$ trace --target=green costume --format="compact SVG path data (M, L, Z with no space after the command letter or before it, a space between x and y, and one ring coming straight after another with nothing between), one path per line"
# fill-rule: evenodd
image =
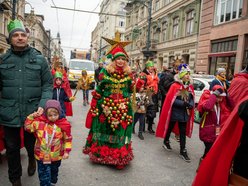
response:
M106 69L102 69L100 76L102 80L101 81L95 92L92 93L93 97L91 104L91 108L88 114L86 121L86 126L88 122L92 126L88 126L90 129L85 148L84 149L84 153L88 154L93 162L104 164L119 165L123 166L128 164L133 158L133 154L131 146L132 122L133 116L133 112L131 106L132 81L132 77L121 70L116 70L113 74L108 73Z

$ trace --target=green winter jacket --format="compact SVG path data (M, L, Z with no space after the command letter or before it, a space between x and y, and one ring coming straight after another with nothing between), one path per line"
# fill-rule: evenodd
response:
M33 48L27 47L24 51L18 52L14 51L10 49L4 54L0 56L0 125L12 127L22 127L27 116L35 111L40 107L44 107L47 100L52 98L52 84L53 84L51 72L48 66L46 59L42 56L40 52Z

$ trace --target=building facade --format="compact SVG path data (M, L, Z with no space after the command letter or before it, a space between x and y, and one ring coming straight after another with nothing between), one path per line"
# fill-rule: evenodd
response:
M180 59L185 63L189 64L192 70L195 68L197 44L198 40L199 23L201 0L152 0L151 9L152 7L151 19L151 23L149 26L149 4L143 4L138 1L132 1L127 10L127 23L125 36L127 40L131 40L134 42L126 48L130 57L132 66L138 64L139 68L144 68L147 57L143 54L147 49L148 31L150 28L150 44L149 51L152 51L153 56L150 56L154 61L158 69L161 70L163 66L172 67L176 59Z
M222 67L226 68L228 74L232 74L236 73L245 67L247 63L248 51L248 0L203 0L202 5L201 22L199 36L198 57L197 55L196 72L203 72L209 74L214 74L218 67Z
M92 33L92 38L91 42L92 46L92 53L94 53L92 56L94 61L97 61L105 56L106 52L108 51L109 45L106 41L101 38L103 37L110 38L114 38L115 36L115 32L118 30L121 35L121 40L124 40L125 26L125 16L126 12L124 9L128 0L103 0L100 6L99 21L96 27Z

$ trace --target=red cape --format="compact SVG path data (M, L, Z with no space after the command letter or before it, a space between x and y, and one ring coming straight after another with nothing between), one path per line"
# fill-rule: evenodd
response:
M63 119L60 119L55 122L54 121L55 125L56 125L60 128L69 136L71 135L71 125L67 120L66 118L61 118ZM34 119L37 121L39 121L47 123L52 123L45 117L47 116L43 115Z
M240 98L244 98L247 94L248 96L248 74L246 73L238 73L240 74L236 74L234 79L232 81L230 86L228 90L229 95L232 99L234 101L235 105L239 102Z
M248 99L248 96L247 96L239 102L236 106L227 120L224 124L219 136L210 150L207 155L201 163L196 176L193 182L192 186L228 186L228 179L233 158L235 154L237 148L239 144L242 133L244 122L239 118L238 113L239 104Z
M161 114L159 120L158 125L156 131L156 136L159 137L164 138L166 135L168 128L170 120L172 106L176 97L176 96L179 91L179 90L183 88L182 85L176 82L172 84L166 96L166 98L163 105ZM190 118L188 122L187 121L186 134L189 137L191 137L193 129L194 117L194 109L191 109ZM176 124L173 130L174 133L178 135L179 133L179 131L178 124ZM194 98L194 90L192 85L189 86L189 90L192 94Z
M70 86L69 81L67 77L67 75L65 71L63 71L63 82L62 87L65 91L68 97L70 98L72 96L72 92ZM66 116L73 116L72 105L72 103L70 102L63 102L65 103L66 111ZM52 75L54 75L56 71L53 68L52 71Z

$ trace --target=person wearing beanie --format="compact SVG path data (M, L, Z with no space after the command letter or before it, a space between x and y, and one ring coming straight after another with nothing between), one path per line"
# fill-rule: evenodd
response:
M66 118L61 118L62 110L59 101L55 100L48 100L46 103L44 113L40 116L35 112L28 116L25 122L25 129L27 132L35 134L36 138L35 148L34 155L38 165L38 173L40 185L55 185L58 180L58 174L62 159L68 159L71 149L72 145L71 126Z
M21 185L22 165L21 167L20 148L21 140L20 133L24 136L25 146L28 156L28 175L30 176L34 175L36 168L36 164L34 156L34 146L35 140L34 135L26 132L22 133L25 118L30 114L36 111L39 116L43 113L43 109L47 100L52 98L52 88L53 82L51 73L47 62L44 56L37 50L28 45L28 36L22 22L18 20L11 20L7 27L9 34L9 39L10 47L5 54L0 55L0 77L1 91L0 89L1 96L0 101L2 106L0 108L0 122L3 127L6 143L5 143L8 165L9 180L14 185Z
M63 80L62 87L63 88L65 92L68 97L72 97L72 91L70 85L65 68L61 62L57 61L55 61L52 66L52 70L51 71L54 78L56 72L58 72L62 73L63 76L62 79ZM72 103L70 102L64 102L65 108L66 116L73 116L73 112Z
M65 102L71 102L75 100L75 98L74 96L68 97L68 96L64 88L63 87L63 75L62 73L58 71L59 72L55 72L54 77L54 82L53 95L52 99L59 101L62 109L61 115L62 117L66 117L66 109Z
M223 86L224 89L226 93L230 85L227 79L226 78L226 69L224 68L218 68L216 72L216 74L215 78L211 83L209 89L209 90L213 90L212 89L215 85L219 85Z
M111 49L107 52L107 56L112 60L106 67L102 69L99 75L100 83L92 93L92 98L89 111L87 115L85 124L90 130L86 142L86 144L83 149L83 153L89 156L91 161L95 163L111 165L115 166L118 169L122 169L130 163L134 156L133 155L132 144L131 139L133 127L132 125L133 121L132 97L133 85L134 87L131 69L128 64L128 56L123 47L131 42L120 41L120 34L119 37L115 39L103 38L112 45ZM118 154L123 154L120 156L116 155Z
M199 101L197 109L202 117L199 127L199 134L200 140L204 143L205 147L204 153L200 159L199 164L200 166L201 161L205 158L219 134L222 128L224 123L228 117L231 113L232 108L233 109L234 105L232 101L229 97L226 98L227 94L225 93L224 88L220 85L215 85L212 91L206 90L203 93ZM224 101L224 98L229 99L228 101Z
M158 124L156 132L156 136L159 137L164 138L164 142L163 146L166 150L171 151L172 149L170 145L170 135L172 131L177 135L179 134L180 138L180 153L179 155L184 161L189 162L191 161L188 155L186 148L186 136L191 137L193 129L194 117L194 95L195 97L193 85L191 83L190 74L190 70L187 64L181 64L178 68L179 73L174 76L175 82L171 86L166 96L161 113Z
M149 59L146 63L146 66L144 70L142 72L146 74L146 78L145 89L152 92L151 100L152 98L152 100L147 107L146 117L147 119L148 127L148 131L150 134L154 134L155 132L153 129L154 119L156 118L156 114L158 111L158 86L159 80L156 68L154 66L154 62L150 60Z

